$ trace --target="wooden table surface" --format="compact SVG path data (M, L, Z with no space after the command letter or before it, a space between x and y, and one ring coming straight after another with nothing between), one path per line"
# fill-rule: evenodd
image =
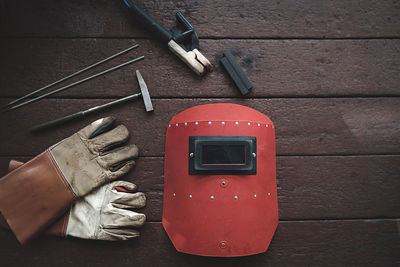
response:
M216 70L204 77L198 77L164 47L156 42L136 24L120 0L74 1L23 1L0 0L0 105L137 43L139 48L76 78L82 78L141 55L146 56L144 60L10 113L1 114L0 147L0 174L4 176L9 159L27 160L99 117L113 115L131 131L130 141L139 145L141 156L134 171L125 176L127 180L135 182L149 199L144 211L148 219L138 239L125 242L107 242L41 237L25 247L20 246L12 233L0 229L0 266L203 266L217 264L225 266L396 266L400 261L399 231L400 195L400 2L384 0L315 1L311 0L233 1L226 0L212 1L137 1L140 5L168 28L175 26L175 12L182 11L199 33L202 53L216 64ZM276 126L278 200L280 223L268 251L259 255L237 258L208 258L177 253L161 225L163 189L164 142L167 124L173 115L195 105L217 102L237 103L251 107L268 115ZM149 87L155 109L154 114L146 114L142 102L131 102L36 135L27 132L30 126L140 91L135 76L135 69L140 70ZM222 51L231 49L255 87L248 96L242 97L217 62Z

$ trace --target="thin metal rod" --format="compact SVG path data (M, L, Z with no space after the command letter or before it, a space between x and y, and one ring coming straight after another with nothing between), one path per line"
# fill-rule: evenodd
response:
M36 94L48 88L64 81L84 72L93 68L101 64L119 56L129 51L138 47L140 46L137 44L135 45L130 47L111 56L91 65L84 68L74 73L54 82L47 85L19 98L8 103L4 108L12 105L28 97Z
M56 126L71 120L79 118L84 118L85 115L102 110L120 103L126 102L133 99L137 99L138 97L142 95L142 93L138 93L132 95L121 98L105 104L98 106L93 107L83 111L79 111L75 113L67 115L63 117L47 122L35 126L29 129L30 132L36 132L47 128Z
M132 63L133 63L142 59L144 59L144 56L140 56L142 57L139 57L119 65L118 65L106 70L83 79L75 82L71 84L65 86L42 95L11 107L11 108L8 109L8 111L16 109L31 103L39 100L48 96L59 92L65 90L82 83L89 80L93 79L97 77L105 74L120 68Z
M113 101L108 103L90 108L86 110L82 111L83 115L86 115L91 113L96 112L100 110L105 109L112 106L129 101L130 100L135 99L142 95L142 93L136 93Z

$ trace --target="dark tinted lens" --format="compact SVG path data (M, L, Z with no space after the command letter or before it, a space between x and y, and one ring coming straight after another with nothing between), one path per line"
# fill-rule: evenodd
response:
M202 164L245 164L245 145L203 145L202 148Z

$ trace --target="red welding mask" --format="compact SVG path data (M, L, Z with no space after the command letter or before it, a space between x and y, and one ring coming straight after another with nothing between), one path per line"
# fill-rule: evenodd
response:
M270 119L262 113L241 105L221 103L203 105L190 108L174 116L168 125L165 150L163 226L176 249L181 252L205 256L226 257L245 256L265 252L270 244L278 223L278 214L276 180L276 163L274 126Z

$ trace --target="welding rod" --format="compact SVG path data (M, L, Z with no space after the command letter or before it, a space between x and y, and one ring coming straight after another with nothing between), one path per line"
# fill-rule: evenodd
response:
M144 55L139 57L111 68L83 79L75 82L73 83L60 88L34 98L19 104L15 105L8 109L8 111L16 109L33 102L35 102L48 96L54 94L72 87L92 79L110 72L125 66L129 64L133 63L142 59L144 59Z
M121 103L126 102L132 99L135 99L143 95L141 94L143 93L136 93L113 101L105 104L90 108L86 110L77 112L60 118L56 119L52 121L43 123L39 125L33 127L28 130L31 132L36 132L42 130L46 128L55 126L68 121L72 120L76 118L82 118L86 115L115 105Z
M135 45L130 47L111 56L91 65L84 68L74 73L54 82L47 85L17 99L10 102L2 108L10 107L8 106L10 106L28 97L36 94L48 88L64 81L73 77L77 75L93 68L101 64L119 56L129 51L138 47L139 45L137 44Z
M102 110L115 105L126 102L133 99L137 99L138 97L142 96L146 111L151 112L154 110L148 88L139 70L136 70L136 74L140 89L140 93L130 95L113 101L105 104L93 107L83 111L79 111L75 113L56 119L52 121L43 123L39 125L33 127L28 130L31 132L36 132L44 129L50 127L58 125L76 118L82 118L86 115L97 111Z

